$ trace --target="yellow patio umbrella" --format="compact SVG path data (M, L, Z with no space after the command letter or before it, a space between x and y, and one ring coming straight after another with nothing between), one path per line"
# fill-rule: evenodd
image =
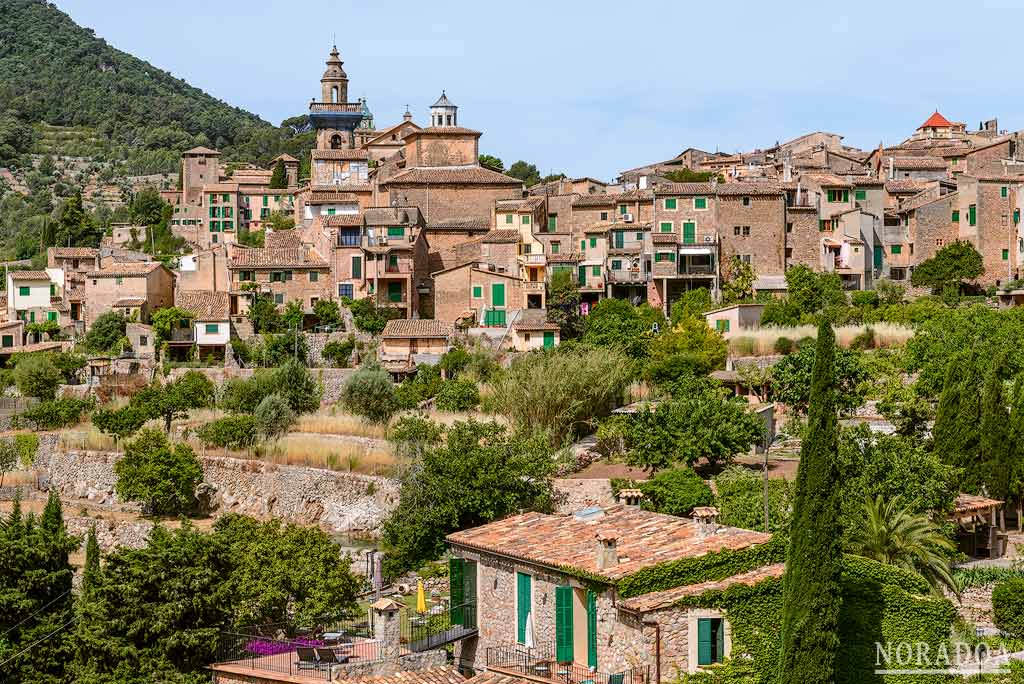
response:
M422 580L419 580L417 586L416 611L420 613L425 613L427 610L426 603L425 592Z

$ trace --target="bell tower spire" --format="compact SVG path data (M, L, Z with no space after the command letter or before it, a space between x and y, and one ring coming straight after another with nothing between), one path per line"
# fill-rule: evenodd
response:
M329 103L346 103L348 96L348 80L347 75L343 68L343 63L340 57L336 44L332 49L326 62L327 67L321 79L322 89L322 102Z

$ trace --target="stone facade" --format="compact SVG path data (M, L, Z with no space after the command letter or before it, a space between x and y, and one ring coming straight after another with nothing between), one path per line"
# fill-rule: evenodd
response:
M786 210L784 194L753 194L747 195L734 194L720 195L717 199L717 216L721 246L721 259L724 268L735 254L749 261L758 277L784 274L784 257Z

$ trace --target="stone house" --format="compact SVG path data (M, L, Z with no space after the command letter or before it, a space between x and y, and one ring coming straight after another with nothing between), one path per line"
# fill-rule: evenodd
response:
M381 334L381 342L377 349L377 356L383 367L395 374L407 374L415 371L417 364L422 363L437 364L445 353L450 350L454 331L452 324L441 320L423 319L399 319L388 321Z
M149 316L155 309L172 306L174 299L175 275L160 262L112 262L104 264L100 269L86 273L84 292L85 304L85 322L88 327L104 313L116 310L140 322L148 322Z
M538 349L550 349L560 344L560 327L556 324L537 321L517 321L512 326L512 347L517 351L530 351Z
M779 185L765 182L732 182L717 185L716 208L719 232L721 269L725 272L733 256L751 265L758 279L784 276L785 262L786 194Z
M171 339L167 341L172 358L187 357L188 351L194 347L198 358L224 359L227 345L230 341L229 293L197 290L176 290L175 295L175 307L189 313L192 317L171 329Z
M474 260L434 273L435 319L448 322L473 321L477 326L490 327L506 327L515 321L525 302L525 293L522 280L517 273L501 270L492 263Z
M705 312L704 316L709 327L719 332L723 338L727 339L741 333L745 330L755 329L760 327L761 316L765 308L765 304L749 303L741 303Z
M1024 256L1022 245L1024 231L1021 227L1021 191L1024 186L1024 176L987 176L975 177L962 174L957 179L956 204L958 235L959 240L969 240L981 254L983 258L984 271L978 282L984 285L998 285L1020 277L1020 265Z
M715 582L723 588L781 576L783 567L769 551L769 534L717 525L715 509L695 509L693 520L664 515L617 504L608 508L591 507L569 515L521 514L446 537L452 553L451 574L453 586L452 601L475 603L477 634L458 643L456 655L478 668L499 669L511 666L504 655L524 651L527 643L533 644L533 674L578 671L598 682L597 673L623 673L630 682L667 681L722 661L732 653L731 620L721 610L677 606L680 596L708 589L702 584L661 589L635 595L624 588L623 580L672 563L716 553L764 553L765 563Z
M60 301L58 285L51 280L51 275L46 271L7 271L7 317L9 321L20 320L30 324L45 321L60 322L60 313L57 305Z
M240 315L246 311L254 289L269 294L277 305L283 306L290 301L299 301L305 313L311 313L314 305L319 299L332 298L332 288L329 264L314 250L307 247L289 248L245 248L235 245L229 255L228 267L231 285L229 303L229 315Z

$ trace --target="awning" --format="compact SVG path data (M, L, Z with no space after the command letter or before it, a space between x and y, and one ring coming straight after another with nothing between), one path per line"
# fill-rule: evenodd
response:
M711 246L700 246L688 245L688 246L679 246L679 254L684 255L709 255L714 253L714 248Z

